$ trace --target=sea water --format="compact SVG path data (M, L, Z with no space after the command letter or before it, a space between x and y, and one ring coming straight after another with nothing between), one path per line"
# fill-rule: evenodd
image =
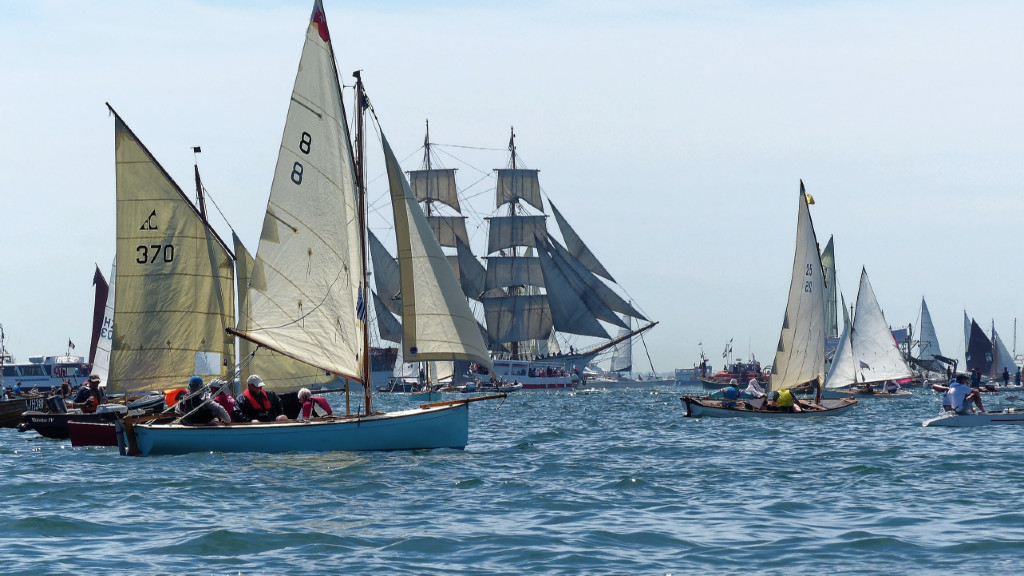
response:
M1014 426L967 429L923 428L920 422L938 413L940 397L922 389L906 400L866 400L844 416L805 420L685 418L679 398L686 389L669 386L657 389L580 392L519 392L504 400L470 405L470 443L467 449L385 453L200 454L136 458L121 457L115 448L81 448L8 429L0 430L0 574L204 574L227 575L302 574L843 574L1024 573L1024 461L1020 428ZM378 408L401 408L411 404L403 395L377 397ZM987 396L987 408L1014 405L1015 399Z

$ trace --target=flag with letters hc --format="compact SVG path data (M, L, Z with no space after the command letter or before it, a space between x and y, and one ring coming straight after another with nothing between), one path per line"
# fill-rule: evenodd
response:
M365 302L363 296L363 288L360 283L356 306L356 310L357 318L361 321L365 322L366 318L366 309Z

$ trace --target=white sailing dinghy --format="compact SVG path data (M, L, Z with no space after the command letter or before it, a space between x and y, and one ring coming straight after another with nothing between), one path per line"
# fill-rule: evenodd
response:
M949 412L923 422L924 427L938 426L943 427L971 427L993 425L1024 425L1024 409L1016 408L1010 408L999 411L975 414L957 414L953 412Z
M815 234L802 181L800 185L796 247L790 289L780 338L767 390L768 394L786 389L792 389L816 381L820 383L824 379L825 317L825 283ZM686 416L803 418L836 415L846 412L858 402L853 399L841 399L808 406L799 411L789 412L759 409L762 401L748 402L740 401L733 407L723 406L723 401L685 396L680 398L686 407Z
M875 296L865 269L863 266L853 322L847 323L836 351L832 366L825 381L824 398L905 398L913 396L911 392L905 391L886 393L883 388L886 381L909 379L914 375L898 348Z
M368 338L363 290L366 283L364 202L355 175L355 165L328 28L320 0L315 2L289 107L287 119L264 224L247 291L248 321L229 331L256 344L323 370L361 383L369 382ZM369 385L365 385L365 413L302 421L196 426L162 422L126 420L125 439L134 454L175 454L204 451L225 452L264 452L464 448L468 441L468 403L497 395L440 402L391 413L373 412ZM410 358L429 360L466 360L490 365L486 347L457 281L385 140L384 147L391 186L402 279L404 353ZM366 105L360 82L359 106Z

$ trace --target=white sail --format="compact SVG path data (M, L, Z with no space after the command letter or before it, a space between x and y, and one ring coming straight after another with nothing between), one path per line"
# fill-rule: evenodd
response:
M610 366L610 370L614 372L630 372L632 369L632 343L630 338L624 338L629 335L631 329L627 324L627 328L620 328L617 335L618 338L623 338L614 346ZM628 315L624 320L630 322Z
M405 360L411 362L430 360L465 360L490 365L490 357L473 314L445 256L410 188L386 139L382 133L382 139L391 193L401 279L403 339L402 348Z
M252 373L260 375L267 388L279 392L294 391L300 388L326 384L334 380L333 376L324 371L272 350L261 350L250 359L249 355L257 348L255 344L243 338L239 339L238 346L241 362L240 380L244 382ZM249 331L253 328L249 323L248 293L249 279L255 261L237 235L233 234L233 242L236 256L235 260L239 299L238 305L239 315L238 323L243 331Z
M825 381L824 388L840 388L848 386L855 382L855 364L852 347L850 343L852 324L844 303L843 307L844 327L835 351L832 363Z
M821 255L821 260L826 287L825 300L825 309L826 337L831 338L835 338L838 333L838 319L836 307L836 277L834 247L833 237L830 236L829 240L824 250Z
M524 169L497 169L496 207L500 207L504 204L521 199L533 206L538 210L543 211L543 205L540 193L538 170Z
M992 331L993 337L993 361L989 376L993 378L1001 378L1003 369L1006 368L1011 376L1016 372L1016 364L1013 355L1011 354L1002 340L998 335L993 325Z
M862 270L851 339L855 364L856 381L860 383L871 382L881 382L887 380L908 378L912 376L912 372L900 352L890 329L879 306L865 270Z
M374 304L374 309L378 328L378 332L381 339L393 342L400 343L402 336L402 328L400 323L377 294L373 292L372 296Z
M795 255L787 304L778 346L769 382L770 390L775 391L795 386L816 379L824 380L824 302L825 286L815 234L806 199L804 187L801 181L799 200Z
M455 169L427 169L409 171L409 178L410 186L418 201L439 201L451 207L457 211L461 212L457 192L455 176Z
M356 308L361 306L364 273L360 245L360 227L352 152L328 31L318 4L309 24L287 114L286 123L248 293L248 319L239 325L240 336L326 371L360 380L364 350L363 327Z
M941 354L936 332L925 299L922 297L918 350L917 356L924 365L934 370L941 370L941 363L933 358L937 355Z
M102 323L96 345L96 351L92 365L92 373L101 376L101 386L105 386L109 376L110 357L113 338L114 326L113 322L115 295L115 287L112 285L115 279L116 271L116 260L112 265Z
M115 142L117 209L116 271L114 304L117 328L111 351L108 392L130 392L183 386L194 373L209 378L222 373L225 361L233 363L233 339L223 331L233 322L233 263L229 250L203 220L199 212L115 112Z

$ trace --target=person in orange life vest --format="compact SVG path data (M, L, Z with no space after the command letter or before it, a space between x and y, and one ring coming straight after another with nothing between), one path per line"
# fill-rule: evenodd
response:
M332 415L333 411L327 400L320 396L314 396L308 388L301 388L298 393L298 399L301 404L300 417L302 419L318 418Z
M250 422L254 421L269 422L288 419L283 413L282 404L278 396L272 391L265 390L265 385L261 377L257 375L251 375L247 380L247 389L237 397L233 416L234 422Z
M73 403L72 407L79 408L85 413L91 413L95 412L99 405L106 403L107 399L104 391L99 388L100 380L100 376L96 374L91 374L87 382L88 388L85 394L81 390Z

